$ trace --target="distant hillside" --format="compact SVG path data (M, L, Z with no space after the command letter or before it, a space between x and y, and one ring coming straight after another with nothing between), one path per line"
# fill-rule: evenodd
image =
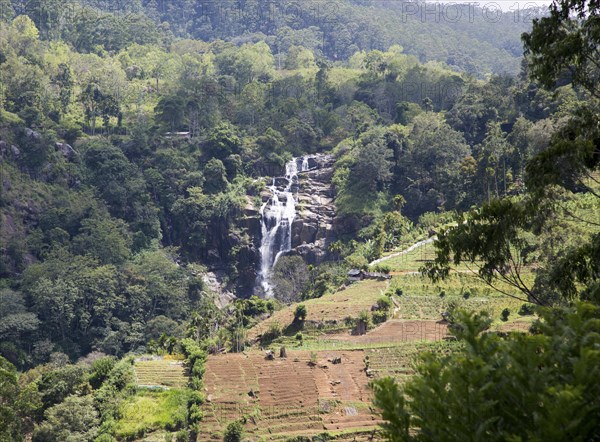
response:
M79 51L96 52L99 46L107 50L119 50L132 43L146 44L164 42L176 37L200 39L206 41L220 39L237 43L266 41L274 54L287 53L292 46L303 47L332 60L347 60L358 51L387 50L393 45L401 45L407 54L416 56L421 62L436 61L445 63L457 70L481 77L487 74L517 74L522 54L520 35L530 29L532 19L543 12L535 9L520 10L516 7L502 14L493 3L478 8L473 4L459 6L434 3L353 0L349 1L305 1L299 2L254 0L214 2L191 0L128 0L116 2L100 0L73 0L68 4L56 1L38 2L11 0L12 8L0 6L5 16L26 14L30 16L47 39L61 38L69 42Z

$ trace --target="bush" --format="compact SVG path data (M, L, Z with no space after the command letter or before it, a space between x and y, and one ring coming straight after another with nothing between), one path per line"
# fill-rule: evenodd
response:
M278 322L273 322L275 323L270 324L269 328L266 332L262 334L261 342L264 343L269 343L281 336L282 333L281 328Z
M532 304L524 303L520 308L518 312L518 314L522 316L533 315L534 313L534 305Z
M177 442L188 442L189 440L189 435L187 431L185 430L181 430L176 433L175 440Z
M243 433L243 428L241 422L235 421L229 424L226 429L224 435L224 442L241 442Z
M98 389L107 378L115 366L116 360L114 357L108 356L96 360L92 363L91 372L88 379L93 389Z
M304 322L307 316L307 309L305 305L303 304L299 304L296 308L294 314L294 321L297 322Z
M359 315L357 323L357 328L361 328L360 327L362 323L364 326L364 330L367 331L369 330L371 323L371 317L368 311L364 310L359 313Z
M303 340L303 336L301 332L299 332L295 335L295 339L298 341L302 341Z
M372 315L372 319L373 323L378 324L380 324L388 320L388 312L386 311L374 311Z
M385 312L389 311L392 307L392 302L390 298L386 296L381 296L377 301L377 305L378 309Z
M501 316L501 318L503 321L507 321L509 317L510 313L510 310L507 308L506 308L502 311Z
M373 267L373 271L379 273L388 274L391 272L391 268L389 265L385 264L378 264Z
M357 253L355 253L345 258L345 262L349 267L361 270L368 270L369 263L366 257Z

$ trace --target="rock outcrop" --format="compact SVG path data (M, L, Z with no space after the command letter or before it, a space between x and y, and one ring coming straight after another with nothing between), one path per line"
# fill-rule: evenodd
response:
M292 227L292 248L291 255L300 255L308 264L318 264L328 259L328 246L335 241L333 222L335 216L334 195L332 184L334 157L329 155L316 155L309 158L309 170L298 174L299 180L297 199L297 214Z
M308 157L308 170L298 172L298 182L292 186L296 202L296 214L291 231L291 249L287 254L301 257L309 264L318 264L329 259L328 248L330 243L335 241L334 226L335 209L332 183L334 157L329 155L317 154ZM260 264L261 226L260 205L268 201L273 195L268 189L256 194L248 195L242 216L238 221L238 227L251 238L251 243L238 241L236 293L241 297L247 297L253 294ZM284 178L275 178L275 184L284 187L287 183Z

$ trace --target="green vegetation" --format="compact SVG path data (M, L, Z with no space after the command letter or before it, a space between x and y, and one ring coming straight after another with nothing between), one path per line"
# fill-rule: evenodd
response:
M475 433L488 440L504 440L514 438L542 440L556 438L563 440L571 438L593 439L597 434L598 424L596 410L598 406L597 386L598 352L592 349L597 345L600 308L588 304L579 304L575 307L543 311L542 320L535 325L537 331L535 335L514 334L505 339L484 331L491 321L484 315L459 314L457 323L461 326L453 328L455 336L464 344L460 350L443 357L426 355L416 369L418 374L400 390L391 377L375 382L376 404L383 409L387 439L394 441L422 440L422 435L426 435L426 440L451 440L471 438Z
M138 385L149 387L156 387L161 386L169 388L185 388L188 383L188 378L186 369L183 365L182 361L176 361L168 359L157 359L159 360L136 361L135 366L135 371Z
M535 153L525 164L527 191L519 197L509 196L494 199L460 217L456 226L443 230L436 244L436 258L422 269L436 282L449 278L452 265L467 263L477 268L476 276L491 286L501 283L517 292L499 291L521 302L519 314L531 315L533 303L540 318L531 324L530 333L493 334L487 331L492 322L486 313L475 314L455 309L450 314L451 331L462 344L461 350L446 356L425 355L416 369L418 374L400 388L391 377L375 382L375 402L382 410L387 438L393 441L482 439L491 440L591 440L599 436L597 383L595 379L598 363L599 286L598 258L600 232L597 220L599 195L597 175L599 166L597 121L598 115L598 55L589 49L597 43L598 5L584 1L558 1L552 3L549 16L533 23L533 30L523 36L532 78L553 90L569 70L568 81L588 94L588 100L577 103L558 130L550 135L547 148ZM536 266L534 283L523 279L526 265ZM500 315L506 322L514 310L506 307ZM595 212L588 212L581 201L592 201Z
M186 422L188 396L187 392L179 390L170 390L155 392L142 390L135 395L124 400L121 405L120 417L116 424L115 433L116 437L127 440L133 440L142 437L153 430L164 429L175 431L184 426Z
M243 428L240 422L236 421L230 423L227 427L223 438L224 442L241 442L243 434Z
M303 322L306 320L307 314L307 309L305 305L303 304L298 304L294 312L294 321L299 322Z
M375 383L390 440L597 439L597 328L600 297L600 205L598 4L584 0L556 0L548 13L532 10L498 13L495 24L480 6L452 5L462 20L423 20L420 2L319 1L295 5L279 2L124 1L36 2L0 1L0 397L0 441L108 441L150 439L201 440L207 359L213 354L253 351L254 344L308 350L314 367L318 350L361 349L366 352L364 376L393 376ZM253 297L260 258L258 212L272 178L283 175L286 161L307 154L329 154L333 170L319 171L332 188L314 193L336 220L294 220L292 242L307 247L310 264L297 253L279 257L271 275L274 300ZM397 330L411 321L443 328L436 342L401 342ZM217 431L228 440L241 440L251 416ZM368 406L339 400L347 406L332 437L344 437L344 419ZM363 270L361 282L348 282L349 269ZM425 351L433 352L413 368L414 358ZM442 341L448 326L458 341ZM302 200L300 216L314 203ZM263 400L253 389L249 401Z

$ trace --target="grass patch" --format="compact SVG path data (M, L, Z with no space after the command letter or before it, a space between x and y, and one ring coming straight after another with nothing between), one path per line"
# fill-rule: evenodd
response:
M140 390L134 395L123 401L120 410L121 417L116 424L115 432L118 439L131 440L140 438L151 431L162 430L175 431L183 427L186 422L188 393L186 390L175 390L155 391Z
M334 326L338 324L342 326L346 317L357 318L361 311L370 309L385 292L388 286L388 281L367 280L352 284L345 289L333 294L301 302L306 306L307 314L303 331L311 328L315 324ZM249 337L252 338L268 331L272 323L278 323L284 331L293 322L295 310L298 304L294 304L274 313L271 317L260 323L249 331ZM298 330L292 327L288 334L293 337Z

